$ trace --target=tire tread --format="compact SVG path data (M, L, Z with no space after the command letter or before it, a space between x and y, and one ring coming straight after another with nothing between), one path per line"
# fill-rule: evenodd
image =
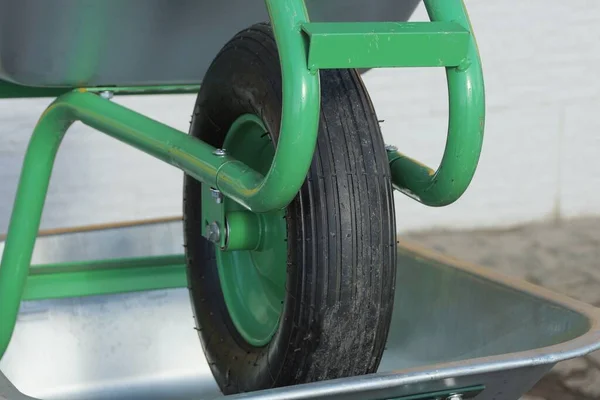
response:
M185 177L184 204L185 247L190 291L197 329L211 369L222 391L227 394L375 372L383 352L391 319L395 282L395 219L390 174L382 136L373 106L358 72L354 70L324 70L320 72L322 99L317 148L306 180L297 197L287 209L286 217L288 229L287 296L279 331L271 342L263 348L254 348L241 340L228 317L216 270L215 249L201 237L201 184L189 177ZM272 125L271 137L277 143L282 98L278 51L270 26L266 24L258 24L239 33L221 49L210 68L195 105L190 133L214 146L221 145L231 120L239 112L254 112ZM251 97L243 97L250 88L257 88ZM244 60L239 67L233 60Z

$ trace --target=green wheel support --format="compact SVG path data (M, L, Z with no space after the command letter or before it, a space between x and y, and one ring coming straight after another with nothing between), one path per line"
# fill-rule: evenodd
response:
M285 286L288 248L285 210L278 210L267 213L257 214L244 210L240 205L229 199L224 199L223 207L226 218L226 241L227 251L217 251L216 258L219 278L228 312L235 327L245 341L254 346L259 347L267 345L278 328L283 303L285 299ZM224 142L224 147L229 154L263 174L267 172L273 159L275 148L262 121L252 114L246 114L239 117L228 132ZM235 251L236 248L247 249Z

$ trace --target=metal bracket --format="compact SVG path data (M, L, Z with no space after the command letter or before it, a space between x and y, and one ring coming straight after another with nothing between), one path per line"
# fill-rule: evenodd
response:
M486 386L480 385L470 387L458 389L447 390L418 394L400 397L399 398L387 399L385 400L466 400L475 398L478 395L483 392Z

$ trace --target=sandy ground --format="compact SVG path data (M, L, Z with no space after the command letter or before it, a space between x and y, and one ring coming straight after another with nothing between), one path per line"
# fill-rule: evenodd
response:
M447 254L519 277L585 302L600 307L600 218L587 218L558 223L535 224L503 231L474 231L444 232L436 231L407 234L403 237ZM535 386L523 400L600 400L600 351L586 357L560 363Z

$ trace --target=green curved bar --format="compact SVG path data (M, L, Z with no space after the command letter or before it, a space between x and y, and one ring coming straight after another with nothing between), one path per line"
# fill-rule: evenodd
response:
M447 141L443 157L439 167L435 172L430 168L421 164L398 152L388 152L394 188L426 205L439 207L453 203L464 193L473 178L479 159L484 135L485 103L483 74L476 42L463 0L424 0L431 21L449 21L458 23L472 34L466 58L458 67L446 68L449 98L449 117Z
M264 180L258 186L235 177L229 168L239 168L240 162L228 163L220 169L217 178L217 187L239 203L248 206L252 211L261 213L284 208L291 202L298 192L306 177L311 164L316 145L320 106L320 82L318 73L308 71L307 63L308 48L301 31L303 23L308 22L308 14L303 0L286 1L278 0L266 0L267 6L280 56L283 85L283 104L279 140L271 167Z

